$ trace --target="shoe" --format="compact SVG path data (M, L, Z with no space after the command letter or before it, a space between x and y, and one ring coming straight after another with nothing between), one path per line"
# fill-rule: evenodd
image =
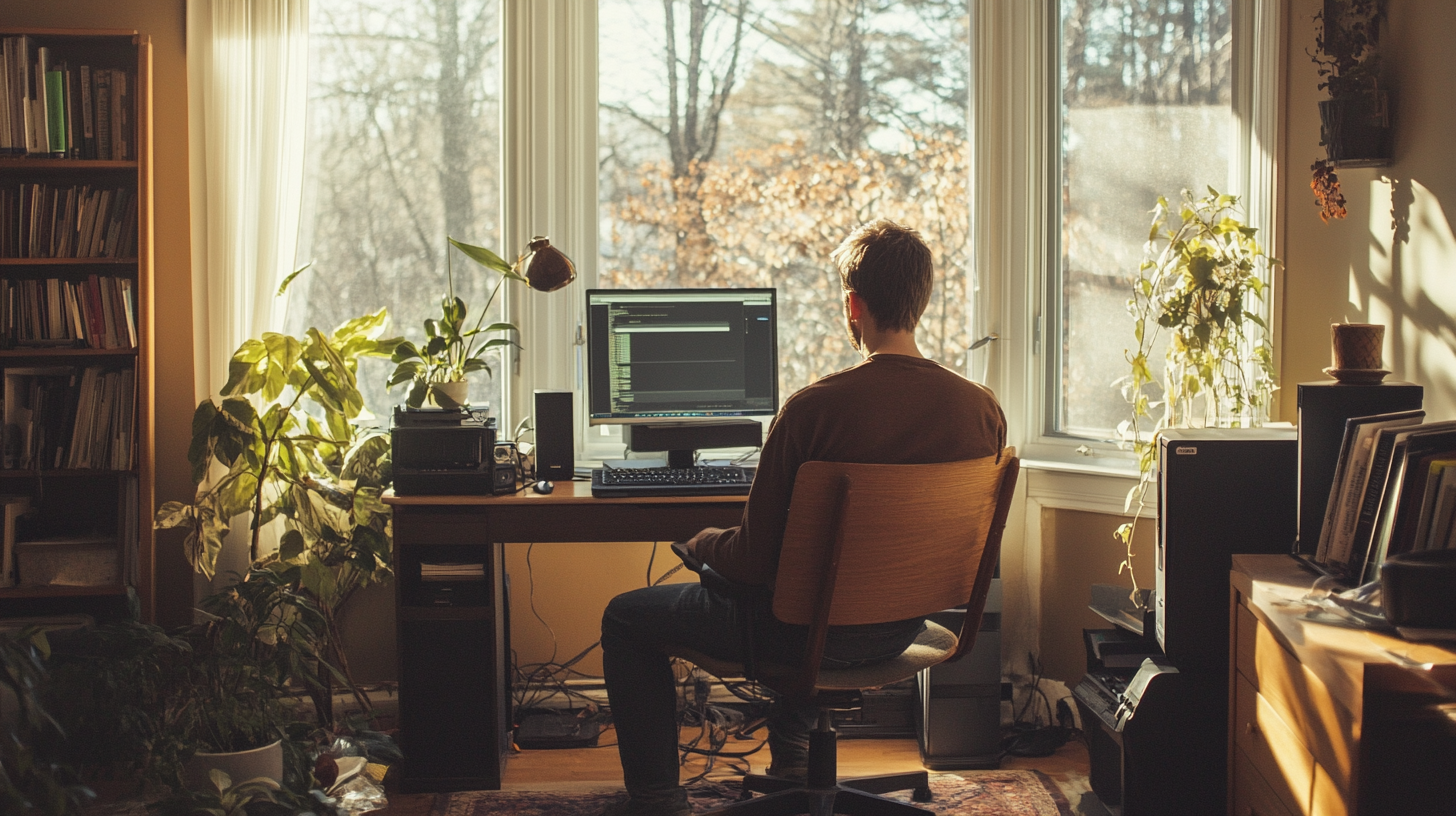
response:
M692 810L689 804L686 790L680 787L676 791L658 798L634 798L628 794L624 794L605 809L600 816L692 816Z

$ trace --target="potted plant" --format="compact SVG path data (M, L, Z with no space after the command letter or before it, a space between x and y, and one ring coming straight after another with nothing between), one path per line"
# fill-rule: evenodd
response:
M1209 188L1207 196L1195 199L1186 189L1176 212L1161 195L1153 212L1149 239L1128 306L1134 321L1135 350L1124 351L1131 371L1116 383L1132 407L1132 417L1118 426L1122 444L1137 453L1140 477L1127 496L1125 507L1134 520L1117 528L1116 536L1126 550L1122 567L1131 574L1131 546L1134 527L1154 477L1157 432L1170 427L1244 427L1261 425L1275 386L1267 327L1253 305L1264 296L1264 269L1278 261L1267 256L1255 239L1257 231L1238 220L1238 198ZM1154 378L1151 359L1168 331L1161 379Z
M192 750L188 736L166 725L164 714L182 679L182 669L193 657L192 645L184 638L165 632L159 627L128 618L51 633L45 700L66 734L64 757L88 779L95 781L116 779L136 781L140 789L180 785L182 764Z
M500 277L472 326L468 325L469 308L454 292L452 253L447 251L447 291L441 301L441 315L424 321L426 340L422 347L403 339L395 348L391 359L397 366L388 381L388 388L405 383L411 383L405 400L408 407L419 408L429 401L443 408L456 408L466 404L467 378L470 373L484 370L489 377L491 370L484 357L492 349L517 344L510 336L518 330L513 323L504 322L482 325L505 280L528 281L509 264L489 249L461 242L447 236L448 243L481 266L499 273Z
M371 426L356 381L358 362L364 356L388 357L400 339L378 339L388 321L385 309L344 323L330 335L311 328L302 339L272 332L244 343L234 355L220 404L209 398L195 410L189 459L197 492L192 503L165 502L155 514L156 527L187 529L184 548L195 569L211 578L234 516L249 514L250 561L294 588L299 596L314 603L322 616L323 660L336 667L362 706L370 708L368 698L353 685L338 631L338 612L359 588L389 576L391 560L390 514L381 497L392 479L388 434ZM315 671L323 686L311 690L321 719L331 719L330 671ZM283 528L276 552L263 552L261 530L276 522Z
M1321 143L1326 149L1326 157L1313 163L1311 185L1324 221L1345 216L1344 202L1335 167L1372 166L1387 164L1392 156L1389 90L1381 86L1379 35L1386 11L1385 0L1326 0L1316 18L1315 50L1311 55L1320 78L1319 89L1328 91L1329 99L1320 102Z
M81 813L84 806L95 796L82 782L78 770L62 756L66 743L66 734L47 706L44 694L49 675L46 660L50 645L44 631L35 626L12 632L0 632L0 697L4 698L4 711L0 713L0 813L42 816L67 816Z
M290 683L296 681L316 688L322 685L316 672L326 643L325 620L318 607L276 570L252 570L247 578L199 601L199 620L181 632L191 649L190 657L179 665L162 718L167 731L186 735L193 752L184 769L188 788L205 790L212 770L221 770L240 782L264 776L278 782L284 781L285 728L295 717L285 701L291 696Z

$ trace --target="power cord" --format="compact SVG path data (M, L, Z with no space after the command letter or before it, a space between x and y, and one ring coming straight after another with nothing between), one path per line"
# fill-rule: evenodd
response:
M1032 672L1030 687L1020 710L1016 712L1010 732L1001 742L1002 756L1035 757L1049 757L1073 737L1081 733L1068 722L1061 721L1051 702L1041 687L1043 669L1035 655L1028 652L1028 664ZM1040 720L1033 708L1033 703L1039 699L1045 707L1048 723L1059 720L1056 724L1038 725ZM1030 710L1033 718L1028 722L1026 716Z

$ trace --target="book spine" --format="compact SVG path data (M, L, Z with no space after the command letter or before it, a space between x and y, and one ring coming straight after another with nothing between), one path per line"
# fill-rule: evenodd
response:
M101 310L99 283L97 275L89 275L86 282L86 293L88 304L88 315L90 331L89 344L92 348L105 348L105 329L104 316Z
M119 69L112 69L111 74L112 83L111 91L112 159L123 160L127 158L127 138L126 131L127 119L124 102L126 95L126 75L124 71Z
M110 69L94 69L95 80L96 128L97 158L107 160L112 159L111 114Z
M65 112L66 124L67 157L71 159L82 159L79 120L79 89L74 70L70 69L68 65L63 62L62 71L64 86Z
M1383 431L1377 434L1369 475L1354 527L1348 563L1356 572L1369 556L1377 515L1384 500L1396 440L1395 433Z
M94 126L94 104L92 71L89 65L81 65L79 73L79 79L81 102L82 140L82 157L86 159L96 159L96 154Z

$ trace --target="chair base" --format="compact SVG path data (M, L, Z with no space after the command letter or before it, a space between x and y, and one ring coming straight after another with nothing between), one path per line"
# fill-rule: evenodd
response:
M825 787L808 787L803 782L756 774L745 775L743 782L743 800L706 812L726 816L830 816L834 814L848 814L852 816L924 816L934 812L879 795L900 790L913 790L912 798L919 803L931 801L927 771L916 772L850 779ZM746 798L755 792L767 794L756 798Z

